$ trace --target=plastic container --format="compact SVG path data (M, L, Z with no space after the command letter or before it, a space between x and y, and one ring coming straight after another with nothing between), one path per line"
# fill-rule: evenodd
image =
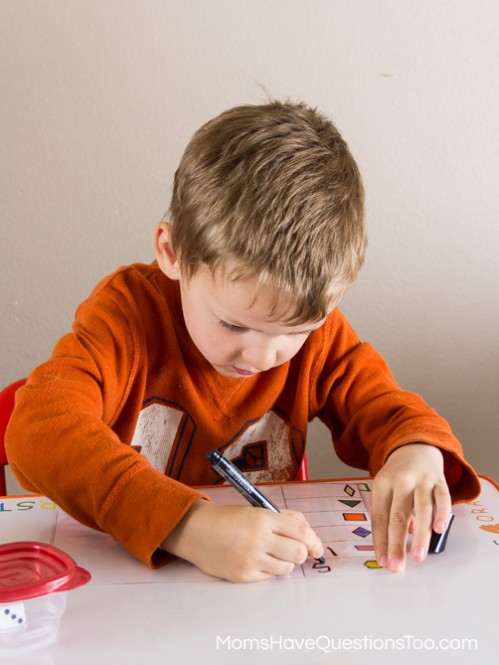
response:
M91 576L86 570L77 566L74 560L60 549L44 543L26 541L0 545L0 657L2 661L6 655L12 655L17 651L35 648L48 644L56 637L62 615L66 607L67 591L82 585L89 581Z

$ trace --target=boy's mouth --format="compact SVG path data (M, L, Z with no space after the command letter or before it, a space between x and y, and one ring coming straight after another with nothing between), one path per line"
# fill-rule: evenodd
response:
M231 369L236 373L242 376L251 376L255 374L256 373L248 370L246 370L242 369L235 366L231 366Z

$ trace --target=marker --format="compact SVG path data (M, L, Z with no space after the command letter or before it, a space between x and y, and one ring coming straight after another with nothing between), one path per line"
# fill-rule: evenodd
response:
M207 454L207 458L214 470L231 485L250 503L255 507L264 508L280 514L279 508L250 482L233 463L226 458L216 449L212 449ZM314 559L319 563L324 564L326 559L322 556Z
M428 550L429 554L430 553L438 554L444 551L449 533L452 524L454 519L454 514L451 513L448 526L446 530L441 534L436 532L432 530L432 533Z

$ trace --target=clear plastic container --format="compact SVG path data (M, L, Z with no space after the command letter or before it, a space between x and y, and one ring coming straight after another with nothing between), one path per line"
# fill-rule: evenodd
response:
M15 652L40 647L53 641L57 634L61 618L66 607L68 591L89 581L90 575L87 571L77 566L73 559L57 548L43 543L29 542L18 542L0 545L0 657L3 661L6 656L12 656Z

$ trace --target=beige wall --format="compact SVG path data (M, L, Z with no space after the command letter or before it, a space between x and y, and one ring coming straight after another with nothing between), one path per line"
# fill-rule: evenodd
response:
M499 425L499 201L496 182L499 171L499 4L493 0L351 0L0 0L0 130L1 164L0 364L2 385L24 375L49 354L54 342L67 329L75 306L101 277L123 263L152 260L152 229L167 207L172 176L185 142L201 123L231 105L264 101L263 85L274 96L305 100L331 115L347 138L363 172L367 191L370 240L367 263L359 280L346 297L343 308L362 337L380 348L403 387L419 392L451 422L470 459L481 472L499 476L497 449ZM314 426L309 456L314 477L335 475L344 471L334 460L326 433Z

